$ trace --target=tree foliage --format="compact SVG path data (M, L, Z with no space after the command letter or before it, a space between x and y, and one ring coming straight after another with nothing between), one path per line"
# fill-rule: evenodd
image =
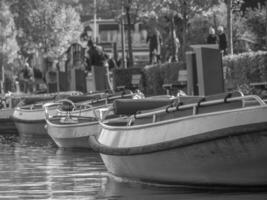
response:
M23 53L28 53L36 49L42 50L46 56L58 57L69 47L71 43L78 41L83 28L80 21L80 17L76 10L72 7L65 4L61 4L57 1L49 0L35 1L37 0L21 0L16 2L12 5L12 9L16 16L15 20L17 26L20 31L20 34L18 38L19 43Z
M255 41L257 45L257 48L262 50L265 49L266 49L266 11L265 7L259 7L252 9L250 8L246 10L244 17L246 20L246 26L255 36Z
M6 3L5 1L1 1L0 4L0 51L2 62L4 62L0 64L5 64L9 62L12 62L17 55L18 47L16 40L16 30L12 14L9 9L9 7Z
M174 20L175 29L181 44L182 60L186 59L185 58L185 52L188 47L188 33L190 21L195 15L201 14L220 2L219 0L212 1L206 0L161 0L153 1L151 0L150 2L152 6L146 11L148 12L156 14L159 19L162 18L163 20L158 21L166 28L162 29L170 31L171 23L167 23L164 19L169 18L169 22L170 21ZM149 14L146 16L154 16Z

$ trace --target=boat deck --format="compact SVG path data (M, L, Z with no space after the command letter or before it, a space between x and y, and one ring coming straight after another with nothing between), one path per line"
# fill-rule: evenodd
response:
M161 100L156 104L161 106L155 108L151 105L147 105L147 101L151 103L151 100L124 100L124 102L119 102L116 106L115 113L116 115L110 117L103 123L110 126L127 126L142 125L150 123L154 123L167 120L181 118L195 115L226 111L261 105L265 105L265 102L258 97L253 95L249 96L237 96L232 98L231 99L229 95L222 98L222 95L214 97L215 96L203 98L203 97L194 98L186 97L178 99L166 100L162 103L163 101ZM128 108L129 115L116 119L115 116L127 113L126 111L120 111L123 110L117 107L121 106L125 109ZM141 110L131 110L129 107L137 107ZM126 101L130 101L129 104ZM132 112L129 112L130 109Z

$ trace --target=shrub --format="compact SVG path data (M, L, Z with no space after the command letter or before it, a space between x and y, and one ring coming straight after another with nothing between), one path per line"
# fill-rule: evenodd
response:
M257 51L259 52L250 52L229 56L225 56L223 59L223 65L227 72L226 74L226 78L225 82L226 84L226 88L234 88L234 89L246 86L253 82L263 82L267 81L267 52L261 51Z
M178 81L178 71L182 69L185 69L185 64L183 63L165 63L163 64L154 65L150 66L146 66L144 69L146 87L145 88L145 94L148 95L153 95L164 94L165 92L162 86L164 84L174 83Z
M144 79L143 70L140 68L129 68L125 69L114 69L113 72L113 85L115 90L118 86L125 86L127 88L132 88L132 75L139 74L141 74L141 81L140 85L141 89L145 86L144 83Z

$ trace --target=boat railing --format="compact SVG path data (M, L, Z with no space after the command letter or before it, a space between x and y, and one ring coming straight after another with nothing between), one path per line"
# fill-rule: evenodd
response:
M76 105L75 103L68 99L62 99L55 102L47 103L42 106L45 108L45 116L47 120L51 117L49 114L49 108L58 106L62 106L65 102L68 106L68 109L66 110L65 111L61 109L65 114L64 113L64 117L69 118L71 118L72 113L76 112L75 115L76 113L75 117L80 116L78 117L82 116L82 112L89 109L93 111L95 117L97 118L97 114L95 110L92 105L88 102L87 104L83 104L82 107L79 108L79 105ZM78 115L77 114L78 112Z
M252 104L255 105L263 106L267 104L258 96L254 95L249 95L245 96L231 97L226 97L222 99L218 99L206 101L205 97L201 98L198 102L189 104L184 104L181 102L175 105L172 104L168 106L164 109L154 110L150 112L149 111L145 113L138 113L134 115L137 120L139 118L152 117L154 123L156 120L156 115L164 113L171 113L176 112L180 110L192 109L192 115L196 115L199 114L199 108L204 107L206 107L221 104L226 104L228 103L241 101L241 105L240 108L249 107L245 104L246 100L252 100L256 103Z
M60 102L47 102L49 103L45 103L43 106L43 107L45 111L45 117L47 120L51 117L49 113L49 110L52 106L53 108L58 106L63 104Z
M100 106L106 106L113 102L114 100L122 98L134 98L135 96L139 97L140 94L132 93L132 92L128 94L122 93L119 95L110 95L102 96L102 98L98 98L92 99L85 101L74 103L78 106L79 105L83 106L92 105L93 107Z

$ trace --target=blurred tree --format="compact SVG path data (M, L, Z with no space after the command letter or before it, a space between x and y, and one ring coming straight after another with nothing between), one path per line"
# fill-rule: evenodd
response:
M257 49L266 50L266 23L266 8L264 7L259 7L257 8L252 9L250 8L245 11L244 19L245 17L246 21L246 27L254 33L256 37Z
M242 4L241 9L242 12L246 11L246 9L250 8L254 9L252 8L257 8L259 5L264 6L262 5L266 5L266 0L252 0L254 1L250 0L243 0L244 3Z
M12 62L17 56L17 51L19 50L18 45L16 39L16 28L14 23L13 16L9 9L9 7L6 1L0 1L0 44L1 64L0 62L1 67L6 64Z
M15 15L15 19L16 25L19 30L18 40L21 48L21 51L24 56L32 52L32 51L39 50L43 51L45 56L49 56L58 57L70 46L70 44L78 40L83 29L82 25L80 21L80 17L76 10L70 6L63 3L59 3L58 1L48 0L37 1L33 0L20 0L13 2L11 7L12 11Z
M213 5L217 5L220 1L221 0L216 0L212 1L208 0L157 0L159 1L154 1L148 9L147 12L155 11L155 13L164 14L167 16L178 16L172 13L176 13L180 16L177 19L176 26L175 28L178 33L180 32L181 51L182 53L181 58L184 62L185 58L185 54L186 50L188 47L188 30L190 22L190 21L193 17L206 11L210 9Z

